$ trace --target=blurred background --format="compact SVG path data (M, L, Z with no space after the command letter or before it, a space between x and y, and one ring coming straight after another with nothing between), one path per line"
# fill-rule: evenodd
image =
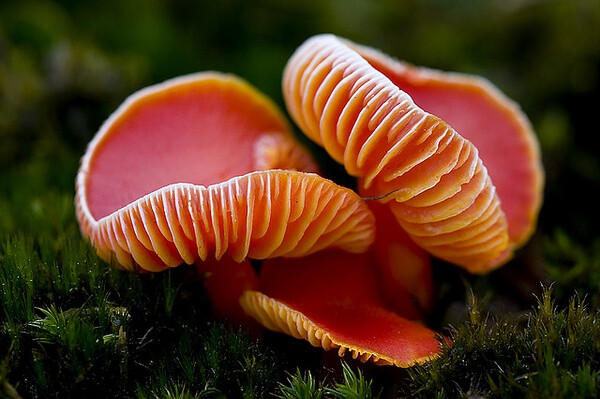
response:
M55 194L72 198L79 158L103 120L133 91L175 76L203 70L217 70L240 75L283 106L280 84L283 67L294 49L313 34L330 32L379 49L397 58L418 65L485 76L519 104L531 120L539 138L546 170L546 194L537 234L512 264L498 273L525 297L541 282L561 281L556 290L579 290L597 299L600 285L600 242L596 227L600 219L596 194L600 188L600 152L595 135L600 134L597 119L600 102L600 0L337 0L225 0L221 1L163 0L22 1L2 0L0 7L0 234L4 236L27 230L31 215L44 213L39 201Z

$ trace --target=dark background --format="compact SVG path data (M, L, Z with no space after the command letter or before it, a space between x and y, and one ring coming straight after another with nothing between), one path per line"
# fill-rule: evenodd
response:
M279 1L141 1L3 1L0 9L0 165L3 176L27 164L32 158L43 157L65 173L64 181L73 180L73 163L61 165L51 147L79 156L104 118L132 91L174 76L202 70L216 70L238 74L282 104L280 85L282 69L293 50L312 34L330 32L382 50L399 59L428 67L484 75L520 104L530 118L541 141L547 176L546 195L539 227L546 233L559 227L586 244L595 241L597 217L595 193L600 181L598 147L594 140L598 132L600 40L600 3L594 0L522 1L517 0L455 1L446 0L368 1L317 0Z

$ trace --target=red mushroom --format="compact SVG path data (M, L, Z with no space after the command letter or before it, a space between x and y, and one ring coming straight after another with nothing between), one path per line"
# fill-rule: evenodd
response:
M375 241L367 253L353 254L336 250L323 251L306 257L293 259L276 258L263 261L258 278L248 262L236 265L219 262L199 262L198 268L208 274L205 284L217 315L231 322L240 323L256 332L256 325L247 319L249 315L266 328L308 341L313 345L329 350L337 349L340 357L349 352L352 357L382 365L408 367L438 356L441 348L435 332L418 323L430 311L433 304L433 286L430 260L424 250L415 245L395 221L387 206L370 201L369 207L375 216L377 229Z
M198 269L206 274L205 286L211 300L216 315L235 325L240 324L257 333L257 322L269 329L304 339L327 350L336 348L341 356L347 352L363 361L369 360L381 365L394 365L405 368L439 355L440 347L434 332L410 320L422 320L431 309L433 302L433 285L430 259L424 250L414 244L396 222L387 206L369 201L369 206L376 219L376 239L367 253L357 255L331 250L296 259L272 259L263 262L257 277L248 261L240 264L230 262L198 262ZM251 315L256 321L249 320Z
M434 255L478 273L486 272L504 263L532 234L541 204L543 176L538 145L527 119L516 105L485 80L471 76L439 72L407 65L377 51L331 35L320 35L307 40L292 56L284 72L283 90L288 110L306 135L321 145L353 175L359 177L361 194L389 204L399 223L411 236L414 241Z
M426 252L415 244L397 223L387 206L372 201L368 204L376 219L376 237L369 251L358 255L331 250L296 259L271 259L263 262L258 280L251 279L253 287L242 291L241 306L266 328L309 341L313 345L327 350L337 349L340 356L348 352L352 357L382 365L405 367L424 362L439 355L441 348L435 332L418 323L432 310L434 293L430 258Z
M226 256L238 262L248 258L266 258L276 256L303 256L328 247L337 247L353 252L365 251L374 238L373 216L357 194L315 174L283 169L316 170L316 164L305 150L296 143L283 116L267 98L239 78L216 73L200 73L174 79L142 90L130 96L102 126L83 157L76 184L76 209L82 233L87 237L103 259L115 258L122 267L157 271L182 264Z
M348 353L364 362L371 361L379 365L394 365L400 367L407 367L424 362L439 355L441 346L435 332L416 322L411 321L390 310L381 294L381 289L377 274L377 267L372 253L354 254L332 250L317 253L301 259L271 259L263 262L259 280L259 290L246 290L241 298L242 307L265 327L308 341L314 346L321 347L326 350L337 349L340 356Z

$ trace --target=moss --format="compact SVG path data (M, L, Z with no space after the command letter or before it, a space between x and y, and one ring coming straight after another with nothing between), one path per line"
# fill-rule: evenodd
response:
M455 397L475 395L498 397L593 397L598 393L600 377L600 319L597 311L591 310L589 303L576 296L558 306L548 288L540 297L535 308L525 313L509 313L491 316L474 294L470 297L467 319L449 330L454 345L445 348L441 359L406 371L351 364L337 367L341 378L325 379L314 361L290 361L291 355L305 350L286 353L285 345L279 345L277 355L269 347L269 335L261 342L252 340L244 331L231 330L212 319L200 281L195 279L191 268L181 267L161 274L139 275L119 271L99 260L88 245L80 238L73 215L63 215L65 226L49 223L28 231L7 236L1 248L0 378L2 393L7 396L42 397L67 397L94 393L109 397L127 396L143 398L166 397L265 397L272 393L289 398L310 395L326 397L374 397L373 392L381 393L380 397ZM558 236L559 244L549 247L557 268L561 259L593 259L571 242ZM64 204L51 197L43 204L49 214L61 214ZM555 284L554 290L566 293L572 280L566 277ZM285 372L302 363L303 371L291 376ZM554 256L559 248L564 257ZM587 266L581 269L594 272L594 268Z
M190 282L190 269L182 268L157 275L136 275L115 270L97 259L90 248L77 237L54 237L66 246L54 246L42 240L16 236L3 247L0 279L2 306L0 338L0 352L4 358L0 374L6 395L10 388L27 397L67 397L94 393L107 397L156 395L163 396L163 388L172 387L171 393L191 392L207 394L214 391L230 397L261 397L274 389L277 371L271 354L243 332L229 330L221 324L210 321L210 310L206 303L200 281Z
M288 376L287 384L279 383L279 392L275 393L276 397L282 399L369 399L377 397L372 391L372 380L365 379L359 367L356 371L343 360L341 363L342 381L336 382L331 381L324 387L324 383L315 379L310 371L306 371L303 375L298 369L295 374Z
M589 309L586 303L577 297L573 297L565 309L557 308L548 288L539 299L537 306L531 313L518 317L505 315L494 319L483 317L476 299L472 297L469 319L451 331L452 346L446 346L441 358L428 364L411 369L404 393L419 397L465 397L475 395L499 397L595 397L600 386L598 377L600 346L600 313Z

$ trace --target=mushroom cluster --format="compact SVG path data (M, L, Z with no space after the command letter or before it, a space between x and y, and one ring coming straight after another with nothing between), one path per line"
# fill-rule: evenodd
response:
M331 35L321 35L308 39L291 57L284 71L283 91L287 109L299 128L359 180L355 192L321 176L316 161L295 138L285 117L268 98L238 77L209 71L176 78L132 94L105 122L87 148L76 181L76 211L82 234L88 238L100 257L128 270L155 272L183 264L193 264L206 276L205 287L217 315L242 324L257 321L263 326L361 360L406 367L439 355L440 337L419 322L432 306L433 290L430 255L481 274L503 265L532 234L540 207L543 175L537 141L527 119L515 104L484 79L418 68L395 60L379 52ZM262 260L258 273L251 265L250 259Z

